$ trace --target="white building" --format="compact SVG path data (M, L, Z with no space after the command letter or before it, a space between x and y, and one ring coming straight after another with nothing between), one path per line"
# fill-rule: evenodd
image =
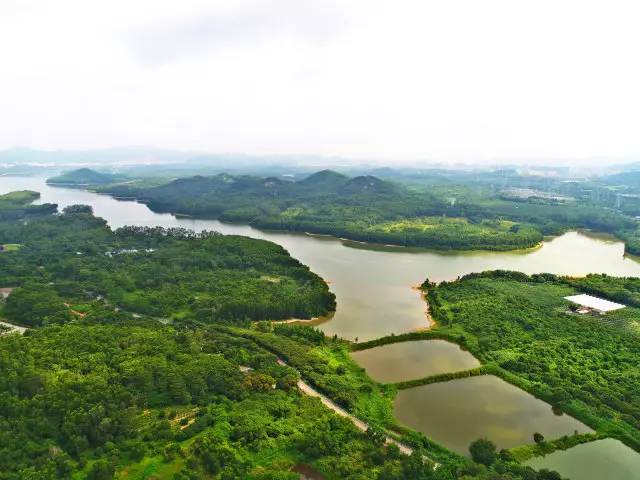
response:
M613 302L586 294L581 294L564 297L565 299L582 307L587 310L579 310L580 313L585 313L588 311L594 311L602 314L623 308L625 308L625 305Z

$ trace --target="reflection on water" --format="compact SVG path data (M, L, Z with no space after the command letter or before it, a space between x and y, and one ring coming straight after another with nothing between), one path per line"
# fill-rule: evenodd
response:
M535 469L545 468L559 472L563 477L572 480L598 480L609 479L640 480L640 455L636 452L619 441L614 439L605 439L580 445L564 451L557 451L544 457L536 457L524 463Z
M44 179L21 177L0 177L0 193L20 189L29 189L41 192L41 202L56 202L62 207L70 204L81 203L92 205L96 214L106 219L112 227L134 224L150 226L181 227L197 230L205 229L266 239L280 244L294 256L331 283L331 289L337 295L338 309L333 318L319 326L329 335L337 334L348 339L368 340L393 333L398 334L427 326L422 299L411 287L421 283L427 277L435 281L450 280L470 272L492 269L512 269L527 273L546 272L562 274L581 275L594 272L625 276L640 276L640 264L624 256L623 243L572 232L546 242L538 249L522 252L438 252L422 250L407 250L395 247L374 247L358 244L358 248L348 247L353 242L345 242L331 237L279 232L263 232L244 225L231 225L212 220L202 220L190 218L176 218L170 214L158 214L149 210L146 205L131 201L120 201L110 197L76 189L46 186Z
M479 438L484 437L494 442L499 449L512 447L533 442L533 434L540 431L546 438L552 439L571 434L576 430L580 433L591 432L591 429L572 417L565 415L555 415L552 411L551 406L529 394L495 376L485 375L422 386L400 391L394 403L394 415L400 422L424 433L436 441L453 450L466 455L470 443Z
M404 342L386 345L362 351L352 352L352 356L357 363L366 370L368 375L378 382L385 383L397 382L421 378L433 375L470 369L480 366L480 362L468 352L463 350L456 344L442 340L421 340Z
M427 277L434 281L451 280L467 273L492 269L518 270L527 273L549 272L558 274L583 275L591 272L622 276L640 276L640 264L633 259L624 257L623 244L611 237L571 232L545 242L539 249L514 252L442 252L365 245L322 236L277 232L263 232L244 225L231 225L212 220L202 220L155 213L142 204L132 201L123 201L81 190L47 186L42 178L0 177L0 193L24 189L37 190L43 195L39 201L57 203L61 207L79 203L91 205L96 215L105 218L113 228L128 225L182 227L197 230L216 230L226 234L237 234L269 240L279 244L329 282L337 297L338 309L333 317L319 325L326 333L363 341L394 333L406 332L427 326L422 299L411 287L421 283ZM571 417L553 415L548 405L495 377L485 376L420 387L400 392L394 406L398 419L462 453L466 453L469 442L486 435L502 447L531 442L533 432L539 431L549 438L557 437L577 429L582 432L589 430ZM568 473L570 467L581 468L573 479L589 480L598 478L639 479L638 454L627 462L617 452L624 451L624 458L631 457L624 449L597 442L569 450L560 454L530 461ZM395 373L420 376L430 375L429 369L462 357L440 352L437 360L429 360L430 353L414 350L410 343L398 348L410 358L417 358L415 368L400 356L391 356L389 362L398 362L396 371L386 372L375 358L379 354L370 352L372 359L364 360L366 351L358 361L367 362L371 375L384 381L396 381ZM596 445L597 451L581 452L592 445ZM459 367L452 363L446 369L453 370Z

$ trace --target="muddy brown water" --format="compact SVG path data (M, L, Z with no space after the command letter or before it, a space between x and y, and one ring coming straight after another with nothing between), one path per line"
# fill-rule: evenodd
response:
M428 326L423 299L412 287L419 284L427 277L434 281L451 280L468 273L493 269L518 270L529 274L543 272L578 276L590 273L605 273L618 276L640 276L640 262L624 256L623 243L605 235L572 232L547 240L538 249L510 252L446 252L367 245L328 237L284 232L264 232L245 225L226 224L218 221L188 218L152 212L146 205L76 189L47 186L43 178L0 176L0 193L26 189L39 191L42 195L39 201L56 203L61 207L78 203L91 205L96 215L105 218L112 228L129 225L180 227L198 230L216 230L225 234L238 234L272 241L279 244L329 282L337 298L338 310L319 326L325 333L362 341L423 328ZM573 430L577 421L555 416L548 405L509 385L505 386L490 377L478 377L402 391L397 398L395 411L399 419L458 451L466 451L469 442L480 436L495 437L501 446L530 442L533 431L540 431L550 438ZM406 370L407 375L421 375L417 370L424 368L459 368L455 365L437 366L454 358L444 354L439 360L425 361L414 368L405 365L400 357L385 370L375 359L369 366L371 375L383 379L395 379L397 368ZM597 455L578 455L585 471L604 465ZM413 346L398 347L422 358L430 354L413 352ZM574 452L579 450L571 449L564 453L572 464ZM614 459L618 455L614 449L610 451Z

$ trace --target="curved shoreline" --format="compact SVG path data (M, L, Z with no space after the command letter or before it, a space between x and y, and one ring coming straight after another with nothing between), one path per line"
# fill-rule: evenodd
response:
M89 187L92 185L69 185L57 184L57 186L64 188L72 188L76 187L82 189L101 195L105 195L115 199L119 199L127 201L131 200L147 206L152 212L162 214L167 213L177 217L205 220L213 220L232 225L241 225L250 227L263 232L273 232L306 235L311 236L329 237L342 242L347 246L352 243L377 249L391 249L400 248L406 251L429 251L446 253L447 252L457 253L464 252L525 252L537 249L542 246L544 239L531 246L510 248L508 247L488 248L458 248L430 246L411 246L398 243L393 243L392 239L386 241L392 243L387 243L371 242L343 236L337 236L331 233L317 232L311 232L304 230L294 229L261 227L250 222L226 220L215 216L200 215L191 213L176 211L159 209L155 209L151 207L149 202L142 198L137 197L119 196L110 192L104 192L92 191ZM55 184L49 184L47 185L56 186Z

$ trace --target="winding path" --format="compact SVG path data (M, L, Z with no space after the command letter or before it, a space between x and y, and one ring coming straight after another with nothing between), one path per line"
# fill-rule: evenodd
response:
M348 419L360 430L364 432L368 431L369 425L365 422L351 414L323 394L319 392L303 380L299 378L297 385L300 391L307 395L319 398L322 403L339 415ZM414 450L405 444L385 434L385 444L395 444L404 455L411 455ZM434 470L438 468L439 464L424 454L422 458L434 464ZM277 363L283 366L290 366L279 357L277 360Z
M23 327L5 322L4 321L0 321L0 325L5 327L9 329L6 333L10 333L17 332L21 334L22 334L28 329L25 327ZM0 335L2 334L1 332Z

